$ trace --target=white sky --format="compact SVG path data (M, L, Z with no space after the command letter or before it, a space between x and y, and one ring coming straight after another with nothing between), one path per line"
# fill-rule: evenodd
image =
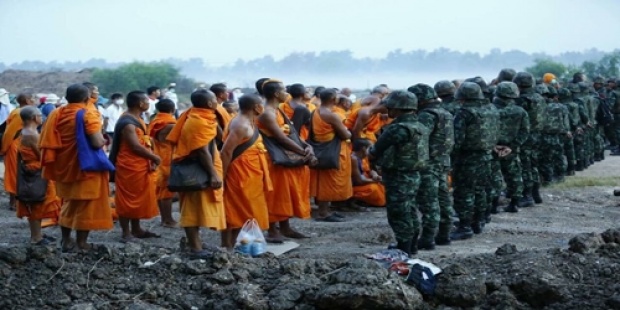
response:
M552 54L596 48L607 52L620 47L620 0L510 0L383 0L223 0L219 1L197 0L0 0L0 62L8 64L25 60L60 61L103 58L109 61L151 61L170 57L181 58L202 57L207 64L216 66L231 63L240 58L247 60L270 54L277 59L293 51L352 50L356 57L383 57L388 51L399 48L404 50L446 48L484 53L495 47L503 50L518 49L528 52L546 52Z

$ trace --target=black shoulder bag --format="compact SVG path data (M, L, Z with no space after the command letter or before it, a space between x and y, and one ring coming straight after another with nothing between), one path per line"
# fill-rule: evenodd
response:
M340 169L340 163L341 139L336 136L330 141L326 142L317 142L314 140L313 123L314 116L315 110L311 115L309 129L309 137L306 143L313 147L314 154L318 161L318 164L310 167L313 169Z
M263 139L263 143L268 151L272 162L277 165L288 167L297 167L305 165L304 156L294 152L285 148L274 138L261 133ZM279 109L276 110L281 113L286 123L289 127L289 132L288 137L301 147L303 148L303 144L298 134L293 125L285 114Z
M28 204L44 202L46 197L48 182L47 180L42 178L42 169L38 169L33 171L26 168L22 160L21 154L18 152L17 190L16 199L21 202Z
M202 165L198 156L189 156L183 160L171 162L170 173L167 187L170 192L188 192L199 191L210 187L211 176ZM216 146L215 137L209 144L209 151L211 154L213 160L215 160L214 156Z

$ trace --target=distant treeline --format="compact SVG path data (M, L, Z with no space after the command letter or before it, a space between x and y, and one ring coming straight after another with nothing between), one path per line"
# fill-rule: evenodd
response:
M519 70L535 65L537 60L542 59L563 64L569 67L579 67L584 63L597 63L609 53L595 49L591 49L580 52L567 52L556 55L541 53L527 53L517 50L503 51L494 48L488 54L455 51L443 47L432 51L421 50L405 51L399 49L389 52L384 58L355 58L352 51L294 52L277 61L271 55L249 60L237 60L234 64L216 67L201 58L180 59L174 58L163 59L159 62L170 64L179 70L183 75L194 78L219 75L251 75L256 76L276 72L284 74L295 73L320 74L342 74L406 72L464 71L468 72L483 71L494 71L507 67ZM99 58L86 61L49 62L31 61L9 64L0 63L0 72L9 69L35 71L75 71L87 68L113 69L127 63L113 63ZM620 55L620 48L612 53Z

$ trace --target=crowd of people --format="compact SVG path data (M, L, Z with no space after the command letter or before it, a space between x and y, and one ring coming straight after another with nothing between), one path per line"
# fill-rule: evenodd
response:
M280 80L265 78L256 81L256 94L231 93L224 83L198 88L191 94L191 108L179 114L176 96L163 98L159 88L110 95L110 104L103 110L97 107L99 91L92 82L68 86L63 104L45 113L36 107L33 95L21 94L16 98L20 106L7 116L0 152L5 161L5 189L11 196L11 207L16 206L17 216L29 218L32 244L45 245L55 241L41 232L41 221L48 218L59 223L62 232L61 247L64 252L88 251L98 246L87 242L90 230L110 230L116 217L121 226L120 242L131 242L136 238L155 238L160 236L143 228L140 221L160 216L163 227L183 227L190 256L200 258L211 256L214 245L201 242L200 227L221 231L221 248L233 249L240 230L248 220L256 220L269 243L281 243L287 238L302 239L308 237L291 225L291 217L336 223L346 221L346 213L386 207L388 221L397 242L388 246L412 254L482 234L492 215L499 212L502 193L509 202L503 211L514 213L543 202L540 189L604 159L605 147L612 149L612 155L620 155L620 92L615 79L595 78L590 85L583 74L575 74L571 81L562 82L550 73L538 79L528 73L505 68L488 84L480 77L451 81L438 81L434 86L418 83L405 90L390 90L386 84L375 87L367 97L356 99L348 88L305 87L301 84L286 85ZM179 200L180 218L176 221L171 210L174 198ZM166 92L174 94L174 84ZM312 215L312 202L318 207Z

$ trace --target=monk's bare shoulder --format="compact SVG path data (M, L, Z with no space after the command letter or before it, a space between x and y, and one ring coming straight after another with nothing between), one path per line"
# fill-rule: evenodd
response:
M243 116L239 116L232 120L229 126L229 130L242 139L248 139L252 137L253 133L253 126L248 118Z

